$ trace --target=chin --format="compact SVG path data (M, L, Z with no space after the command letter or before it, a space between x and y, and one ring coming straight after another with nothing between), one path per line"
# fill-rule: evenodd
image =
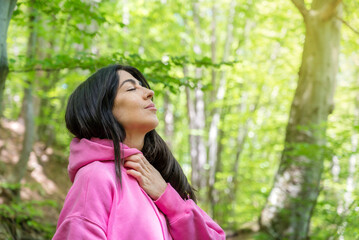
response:
M146 125L142 125L142 127L141 128L147 133L153 130L158 126L159 122L157 119L156 121L152 121L147 123Z
M152 125L150 130L149 131L155 130L154 129L158 126L159 122L158 119L157 121L152 124L154 125Z

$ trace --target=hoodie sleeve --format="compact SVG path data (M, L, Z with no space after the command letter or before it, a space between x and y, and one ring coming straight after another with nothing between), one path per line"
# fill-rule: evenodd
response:
M225 239L225 234L221 227L216 223L201 209L191 199L187 200L183 200L174 188L168 183L167 187L165 191L155 202L157 206L166 216L169 222L170 232L174 240L187 240L185 239L204 240L211 239L220 240Z
M107 238L105 233L103 229L95 223L94 223L87 219L77 216L73 216L75 217L70 217L65 220L60 226L57 230L52 240L77 239L75 240L86 240L90 239L95 240L106 240Z

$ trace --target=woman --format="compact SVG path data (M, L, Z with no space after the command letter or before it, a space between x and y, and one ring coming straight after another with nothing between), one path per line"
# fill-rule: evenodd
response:
M73 185L69 191L59 218L56 232L53 239L57 240L68 239L124 239L128 240L137 239L155 240L164 239L225 239L225 235L222 229L202 210L195 204L196 198L192 188L189 184L180 166L163 140L154 130L158 123L155 106L152 101L154 93L142 74L135 68L127 66L115 65L101 69L91 76L77 88L69 98L65 119L67 127L75 137L70 144L70 151L68 171Z

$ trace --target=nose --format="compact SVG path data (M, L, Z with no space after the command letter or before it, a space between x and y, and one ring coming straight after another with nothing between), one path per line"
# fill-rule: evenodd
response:
M145 93L146 99L152 99L154 95L154 91L150 89L147 89L147 87Z

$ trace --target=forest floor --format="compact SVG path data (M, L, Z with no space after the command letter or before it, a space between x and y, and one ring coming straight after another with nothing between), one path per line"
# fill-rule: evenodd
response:
M44 143L39 142L35 142L29 160L25 175L21 183L21 187L20 196L21 202L33 202L36 213L33 215L40 215L39 224L43 220L48 224L56 226L57 220L68 190L72 186L67 173L67 167L68 163L66 154L56 150L51 147L47 147ZM22 122L18 121L8 121L1 118L0 125L0 183L6 183L20 157L24 132L24 126ZM0 204L5 202L2 192L0 187ZM50 201L53 204L45 204Z

